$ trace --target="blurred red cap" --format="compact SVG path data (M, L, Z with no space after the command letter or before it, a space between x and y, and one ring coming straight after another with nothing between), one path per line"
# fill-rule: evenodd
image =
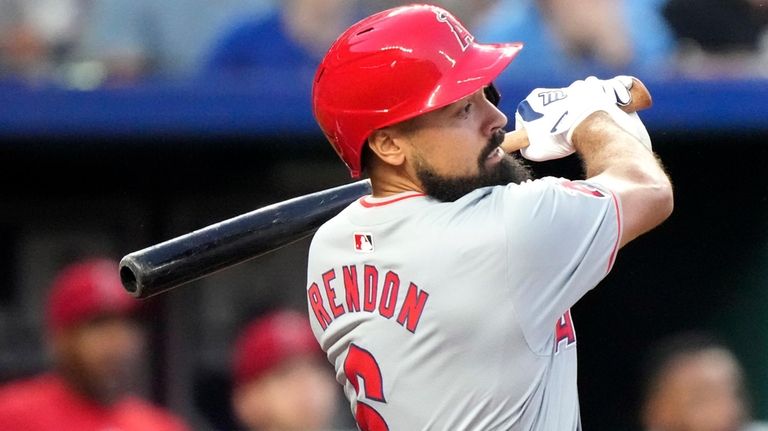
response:
M119 275L119 266L118 262L103 258L90 258L66 266L57 274L52 283L48 298L47 309L47 322L49 329L53 332L68 328L96 317L107 314L124 315L130 315L139 308L139 302L128 294L122 285Z
M272 312L252 322L244 329L236 340L233 358L233 377L235 386L240 386L256 379L277 365L288 359L305 356L315 356L322 357L322 351L312 332L308 318L301 313L291 310L281 310Z

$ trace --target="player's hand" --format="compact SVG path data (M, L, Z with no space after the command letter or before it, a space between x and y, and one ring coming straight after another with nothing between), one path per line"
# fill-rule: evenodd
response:
M607 111L620 126L626 129L650 149L650 139L644 126L636 113L628 114L617 107L629 105L632 96L629 90L633 86L632 76L618 76L608 80L600 80L592 76L582 80L576 81L566 88L536 88L518 106L516 113L516 129L524 128L527 133L529 145L521 150L521 154L529 160L542 161L565 157L575 152L571 139L572 132L583 120L596 111Z
M621 109L615 109L612 106L608 112L616 123L640 141L647 149L652 150L652 145L650 137L644 125L637 112L627 112ZM630 91L633 85L633 78L630 76L622 75L606 80L599 80L594 77L588 77L586 81L598 81L607 95L613 94L616 107L624 107L629 105L632 101L632 95ZM570 134L567 139L570 141ZM571 130L575 129L575 125Z
M615 98L608 94L600 81L591 77L584 80L578 80L564 88L536 88L519 104L515 114L516 122L516 129L525 128L529 143L528 147L521 149L521 154L529 160L541 161L565 157L576 152L569 137L572 130L587 117L594 112L609 109L610 105L615 105Z

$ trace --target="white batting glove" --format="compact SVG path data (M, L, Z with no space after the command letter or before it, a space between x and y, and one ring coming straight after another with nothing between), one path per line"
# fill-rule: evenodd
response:
M633 84L631 76L620 75L608 80L599 80L594 77L589 77L584 81L599 81L602 86L605 93L609 95L613 94L616 106L612 107L607 111L616 123L636 138L648 149L652 151L652 145L650 137L645 126L636 112L629 113L617 108L629 105L633 99L630 90ZM570 135L567 138L570 143Z
M525 128L528 136L529 146L520 150L524 158L534 161L543 161L565 157L575 152L571 139L572 132L583 120L596 111L607 111L620 126L626 129L650 149L650 139L646 130L636 113L627 114L619 109L616 104L623 106L631 103L631 94L632 78L628 76L620 76L607 80L600 80L592 76L584 80L576 81L566 88L536 88L518 106L516 113L516 129Z
M570 131L584 119L592 113L599 110L606 110L615 103L613 97L609 97L599 80L595 79L576 80L569 86L565 88L536 88L519 104L515 114L516 122L516 129L522 127L526 129L529 143L528 147L521 149L521 153L525 158L535 161L541 161L565 157L576 152L570 139Z

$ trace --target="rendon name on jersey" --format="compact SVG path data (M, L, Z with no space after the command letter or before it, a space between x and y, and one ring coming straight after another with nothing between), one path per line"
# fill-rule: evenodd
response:
M362 430L580 430L577 378L576 336L568 309L604 278L613 265L621 230L620 207L614 194L597 184L546 177L535 181L479 189L452 203L443 203L412 191L380 199L363 197L321 227L313 238L309 254L307 292L308 310L314 334L331 362Z

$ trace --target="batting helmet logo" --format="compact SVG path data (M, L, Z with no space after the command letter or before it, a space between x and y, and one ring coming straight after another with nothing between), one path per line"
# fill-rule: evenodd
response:
M439 9L434 9L438 21L445 23L449 26L459 43L462 51L466 51L474 40L474 38L465 27L464 28L458 20L451 15L447 14L446 11Z

